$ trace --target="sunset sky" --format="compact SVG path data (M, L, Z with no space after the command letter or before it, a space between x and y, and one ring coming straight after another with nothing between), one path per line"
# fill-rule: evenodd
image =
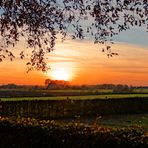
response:
M16 58L12 63L7 59L0 63L0 84L4 84L13 83L17 84L38 85L44 85L44 81L48 78L53 79L64 79L70 81L71 84L98 84L109 83L118 84L141 85L148 85L148 35L144 29L137 28L133 28L131 31L127 31L122 33L114 39L115 43L113 46L114 51L118 52L119 56L116 56L112 58L108 58L105 54L101 52L101 45L95 45L91 39L83 40L84 41L78 40L67 40L62 44L59 40L56 45L56 50L48 54L49 60L47 61L51 69L46 73L39 71L32 71L26 74L26 65L27 59L23 60ZM25 47L21 41L18 46L25 49Z

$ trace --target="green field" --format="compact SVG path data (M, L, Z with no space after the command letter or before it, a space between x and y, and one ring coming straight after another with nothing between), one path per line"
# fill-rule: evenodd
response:
M106 95L94 95L78 96L66 96L50 97L20 97L16 98L18 97L12 98L0 98L2 102L3 101L17 101L21 100L19 101L26 100L64 100L68 98L68 99L75 100L85 100L100 99L112 99L116 98L114 99L120 98L118 99L125 98L136 98L134 97L144 98L148 97L148 94L108 94Z
M148 102L148 94L144 93L126 94L115 94L107 93L105 94L92 95L63 96L41 97L18 97L0 98L2 107L2 113L0 117L0 125L1 137L3 137L0 142L2 147L10 147L6 144L13 145L14 143L16 147L24 147L20 144L25 141L26 147L29 147L32 142L36 148L39 144L42 147L51 147L52 144L55 147L65 147L70 148L71 146L78 147L81 139L81 147L86 147L90 148L90 143L92 147L101 147L102 142L104 147L112 147L113 142L115 144L114 148L123 147L128 147L132 148L143 147L148 147L148 108L147 110ZM86 90L51 90L52 93L63 92L76 92L76 94ZM45 93L50 91L48 90L43 90ZM41 90L37 90L39 94ZM46 142L46 146L44 145Z
M133 91L136 93L148 93L148 88L135 88Z

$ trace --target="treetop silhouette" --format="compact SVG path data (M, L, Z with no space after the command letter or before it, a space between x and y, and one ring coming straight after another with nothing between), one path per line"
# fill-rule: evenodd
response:
M12 49L23 37L27 46L31 51L30 60L27 64L29 70L35 69L45 71L47 71L46 54L54 50L57 38L60 36L63 42L69 35L73 39L85 39L86 36L94 39L94 43L100 43L106 46L101 50L109 56L118 55L111 50L111 46L106 43L111 42L109 43L113 44L112 37L119 34L121 32L129 29L133 26L145 27L148 31L148 0L0 0L0 32L1 36L0 38L1 42L0 47L0 62L5 58L10 58L11 61L15 58L15 54L13 53ZM25 49L20 51L20 57L22 60L25 56Z

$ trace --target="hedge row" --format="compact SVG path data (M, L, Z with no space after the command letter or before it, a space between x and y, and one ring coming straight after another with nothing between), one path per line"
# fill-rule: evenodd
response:
M148 134L145 129L141 127L123 128L120 129L116 128L105 128L95 125L87 126L83 124L75 123L64 124L58 123L52 120L39 120L28 118L22 118L16 119L4 118L0 117L0 148L36 148L38 147L47 148L100 148L112 147L113 148L148 148Z
M66 118L73 118L76 116L86 117L91 116L95 116L94 117L98 116L107 115L128 114L148 113L148 98L142 98L134 97L136 98L112 99L106 99L86 100L41 100L21 101L4 101L0 102L0 107L1 105L0 112L0 116L13 116L30 117L44 119Z

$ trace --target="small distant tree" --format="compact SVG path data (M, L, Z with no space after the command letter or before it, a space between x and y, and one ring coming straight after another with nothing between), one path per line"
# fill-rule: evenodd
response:
M124 85L118 84L120 85L116 85L113 90L114 93L131 93L133 91L132 87L127 86L129 85Z
M70 84L69 83L68 81L62 80L54 80L46 79L45 81L45 85L46 89L61 89L68 88Z
M45 87L48 88L48 87L51 82L51 80L50 79L46 79L45 82Z
M8 85L4 85L6 89L15 89L19 87L15 84L6 84Z

